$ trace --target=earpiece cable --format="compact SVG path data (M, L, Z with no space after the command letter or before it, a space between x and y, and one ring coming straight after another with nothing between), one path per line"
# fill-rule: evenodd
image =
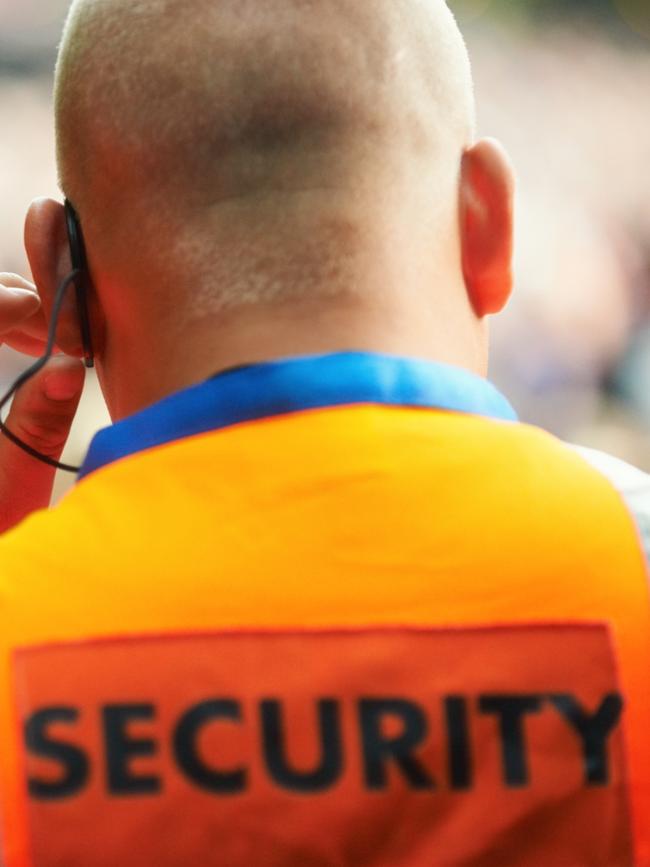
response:
M5 395L0 400L0 430L2 434L19 448L33 458L51 467L70 473L78 474L81 468L59 462L39 452L24 442L16 435L7 428L1 418L2 411L21 387L39 373L53 356L56 343L56 337L59 319L67 290L81 275L81 269L74 269L61 283L57 290L52 311L45 354L17 378Z

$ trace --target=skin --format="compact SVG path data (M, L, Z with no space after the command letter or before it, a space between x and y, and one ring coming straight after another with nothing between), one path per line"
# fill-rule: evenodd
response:
M442 0L374 0L370 2L278 0L261 5L254 0L192 0L191 16L185 0L80 0L73 4L57 68L56 113L61 185L81 216L92 273L91 313L99 376L111 415L117 420L231 366L287 356L353 349L408 355L458 365L485 376L488 356L487 317L502 310L511 292L513 174L505 151L493 140L474 141L474 113L468 57L452 16ZM10 345L38 354L56 287L70 270L62 205L51 200L36 200L27 214L25 241L35 284L13 275L0 275L0 329ZM78 321L71 296L62 316L57 341L64 355L18 399L9 423L56 454L71 424L82 385ZM0 527L6 529L50 499L52 474L0 438L0 502L13 503ZM68 383L70 392L53 413L44 382ZM23 287L23 295L12 297L4 287Z

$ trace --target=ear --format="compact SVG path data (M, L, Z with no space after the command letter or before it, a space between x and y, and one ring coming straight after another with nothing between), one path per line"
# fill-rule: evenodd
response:
M36 199L29 208L25 225L25 246L35 283L41 298L46 319L49 321L56 293L61 283L72 271L68 240L64 206L50 199ZM70 286L63 304L57 330L57 346L66 354L79 358L83 358L83 351L80 326L74 287ZM91 314L91 319L97 318Z
M509 158L500 144L493 139L483 139L464 153L462 164L460 198L460 223L464 279L469 297L479 318L500 312L506 304L512 291L514 173Z

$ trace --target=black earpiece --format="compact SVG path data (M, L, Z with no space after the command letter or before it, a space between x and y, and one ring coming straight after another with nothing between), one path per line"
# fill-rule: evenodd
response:
M84 361L88 369L94 367L94 354L91 334L87 295L89 284L89 276L85 244L79 220L76 212L70 202L66 198L64 206L65 210L66 222L72 265L73 270L80 273L75 282L75 288L84 357Z
M71 285L75 286L77 305L85 364L89 369L95 366L88 307L87 294L90 283L84 239L78 217L72 205L66 199L65 204L66 223L73 271L59 284L53 304L45 354L39 359L15 381L5 395L0 398L0 413L23 385L41 371L53 355L56 344L57 328L66 293ZM30 446L8 429L0 418L0 432L19 448L35 459L52 467L71 473L78 473L81 468L61 463L39 452Z

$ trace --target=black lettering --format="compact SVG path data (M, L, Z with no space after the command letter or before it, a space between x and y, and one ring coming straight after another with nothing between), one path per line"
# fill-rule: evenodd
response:
M180 719L173 736L173 747L176 760L183 773L196 785L212 793L223 795L239 794L247 788L247 772L244 768L231 771L219 771L207 766L200 757L197 744L200 732L207 724L222 720L241 722L242 716L240 704L234 700L217 699L204 702L192 708Z
M499 728L502 747L502 757L505 783L509 787L515 788L527 786L529 782L529 772L523 722L525 715L539 712L542 702L542 697L538 695L526 695L516 696L495 694L480 696L479 701L479 708L482 714L493 714L499 716Z
M39 779L35 777L28 778L28 789L31 796L39 800L54 800L72 797L80 792L87 783L89 776L89 761L83 750L72 744L52 739L47 730L51 725L76 723L79 717L79 711L72 707L52 707L34 713L25 723L25 741L28 750L34 755L57 762L61 765L64 773L57 781Z
M466 790L472 787L473 779L468 720L467 702L465 698L457 696L448 696L444 702L444 708L448 737L448 769L450 785L453 790Z
M273 780L280 786L291 791L303 793L311 793L323 791L334 785L341 775L343 764L343 750L342 745L339 702L332 699L323 699L318 701L317 706L320 749L320 758L317 767L310 771L298 771L290 767L286 755L286 727L283 722L280 701L274 699L261 702L260 708L264 757L266 765Z
M362 699L359 704L360 721L363 749L365 784L371 789L384 789L388 784L387 764L391 761L398 766L411 787L418 790L431 789L435 788L435 783L425 768L413 754L414 749L420 745L427 735L428 729L426 716L420 707L414 703L399 699L388 698L384 699ZM397 717L403 724L402 734L392 738L386 737L382 731L382 725L386 717Z
M159 777L148 775L135 776L131 771L129 766L132 758L154 756L157 752L157 746L154 740L130 738L127 730L128 724L137 721L149 721L155 719L155 707L149 704L126 704L124 705L108 705L103 708L102 713L106 754L106 767L109 793L115 796L154 795L161 791L161 783Z
M613 693L606 696L594 714L588 714L571 694L555 694L548 697L558 711L571 726L581 741L585 770L585 781L587 785L599 786L607 785L610 779L610 772L607 745L607 740L620 721L623 708L623 700L620 694Z

